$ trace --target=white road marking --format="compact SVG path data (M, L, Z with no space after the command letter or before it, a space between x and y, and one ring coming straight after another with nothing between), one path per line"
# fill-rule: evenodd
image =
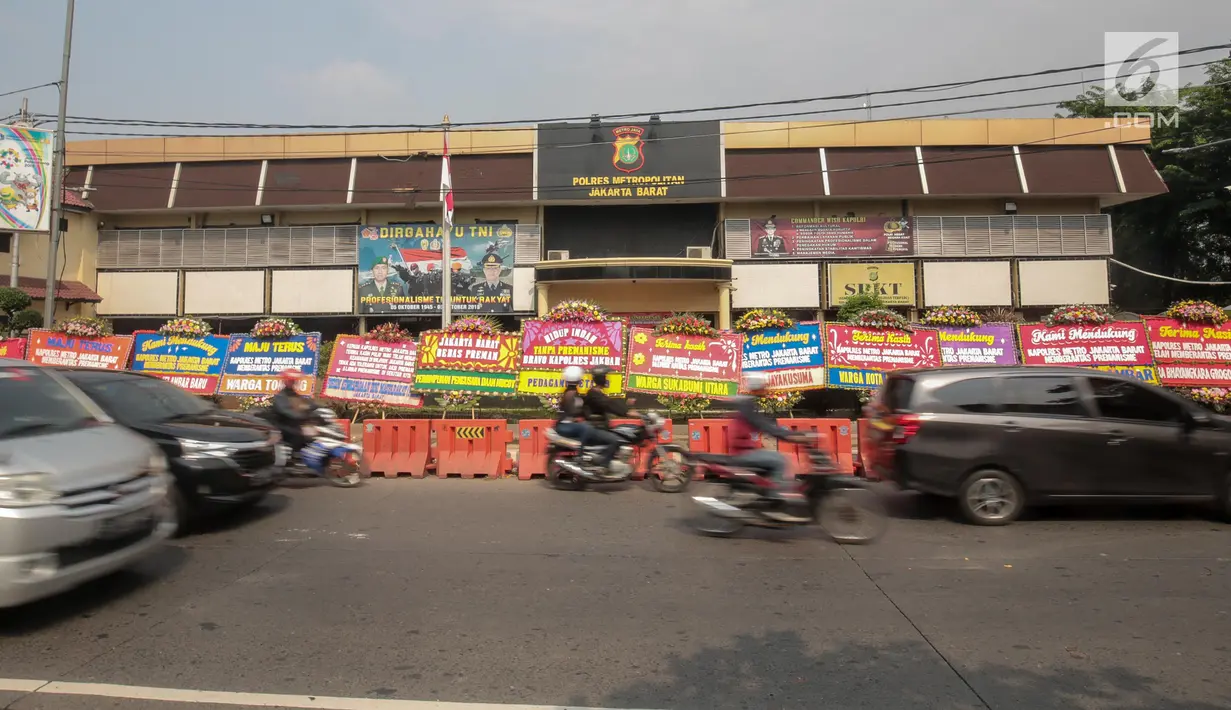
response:
M630 710L613 708L602 709L559 706L445 702L389 699L332 697L162 688L106 684L9 679L0 679L0 691L23 692L44 695L65 695L165 702L323 710Z

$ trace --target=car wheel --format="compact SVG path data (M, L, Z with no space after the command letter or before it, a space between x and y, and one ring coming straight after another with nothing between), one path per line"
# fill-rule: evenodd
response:
M1002 471L989 469L976 472L969 476L959 489L958 501L962 512L967 521L975 525L990 526L997 526L1010 524L1020 516L1024 508L1025 498L1023 488L1014 476Z

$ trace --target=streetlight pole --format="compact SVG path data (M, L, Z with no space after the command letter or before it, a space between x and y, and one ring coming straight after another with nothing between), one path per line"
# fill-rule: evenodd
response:
M53 207L51 218L43 317L44 327L50 327L53 323L56 309L57 275L57 257L61 235L61 223L63 216L63 174L65 163L65 133L72 34L75 8L75 0L67 0L67 5L61 75L59 86L59 106L53 158L51 182L51 203Z

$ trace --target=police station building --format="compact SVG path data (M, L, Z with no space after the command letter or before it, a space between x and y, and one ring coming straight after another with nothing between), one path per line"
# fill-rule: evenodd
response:
M1109 302L1108 260L1115 245L1105 207L1166 192L1147 156L1148 127L1106 127L1102 120L1069 119L905 120L854 122L667 122L653 119L645 123L572 123L499 130L452 130L449 134L456 211L451 253L442 261L440 185L442 137L439 132L124 139L69 143L70 183L93 207L92 218L68 236L96 261L97 313L114 320L118 332L154 327L173 315L215 318L221 332L246 331L259 316L282 315L329 335L396 319L415 331L439 325L443 268L451 271L453 312L494 314L513 326L565 299L585 298L644 322L675 310L706 314L724 328L741 309L773 306L804 318L831 317L844 297L873 289L908 315L935 304L1011 308L1033 315L1056 304Z

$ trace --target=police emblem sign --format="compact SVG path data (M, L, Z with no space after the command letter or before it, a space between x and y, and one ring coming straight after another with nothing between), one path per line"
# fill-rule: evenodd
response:
M567 200L610 201L721 197L722 157L720 142L721 127L718 121L623 123L604 124L595 121L584 123L563 123L541 124L537 127L538 141L537 196L539 200Z

